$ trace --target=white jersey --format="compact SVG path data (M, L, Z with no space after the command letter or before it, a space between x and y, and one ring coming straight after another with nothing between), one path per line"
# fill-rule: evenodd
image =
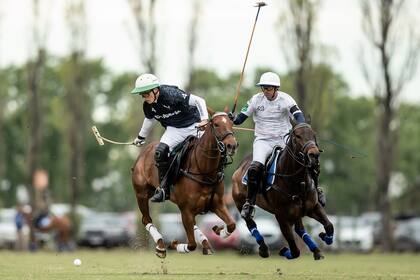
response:
M276 99L269 101L262 92L256 94L248 101L246 106L242 108L241 112L249 117L249 116L253 115L253 119L255 123L255 133L256 139L282 139L289 131L292 127L289 118L294 118L290 111L292 107L297 105L294 99L286 93L279 91L278 90Z

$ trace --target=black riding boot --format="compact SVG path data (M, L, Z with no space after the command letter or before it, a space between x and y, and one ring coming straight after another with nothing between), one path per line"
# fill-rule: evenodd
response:
M159 185L151 199L151 202L163 202L169 198L170 194L169 185L166 177L168 170L170 166L169 157L169 146L163 143L159 143L156 149L155 154L155 159L157 170L158 168Z
M241 215L244 219L253 218L255 210L256 196L257 196L258 190L262 176L264 165L256 161L253 161L250 166L248 170L248 185L247 196L245 204L242 207Z

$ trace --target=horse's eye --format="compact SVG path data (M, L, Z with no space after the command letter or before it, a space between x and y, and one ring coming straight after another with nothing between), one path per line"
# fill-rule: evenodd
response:
M299 135L295 135L297 139L301 140L299 139L303 138Z
M220 126L218 124L214 124L214 127L217 128Z

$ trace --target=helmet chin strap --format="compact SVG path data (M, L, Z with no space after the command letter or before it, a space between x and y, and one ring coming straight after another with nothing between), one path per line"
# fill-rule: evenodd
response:
M272 101L275 97L277 93L278 88L275 88L275 89L272 95L271 94L271 98L268 100Z
M155 103L157 99L157 92L156 94L155 89L153 89L152 92L154 96L153 104L154 103Z

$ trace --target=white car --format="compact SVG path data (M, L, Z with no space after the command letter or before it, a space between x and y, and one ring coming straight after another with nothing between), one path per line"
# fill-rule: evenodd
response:
M15 248L15 246L17 239L17 230L15 222L16 210L11 208L5 209L0 209L0 248L6 248L11 249ZM27 238L29 234L29 228L25 224L22 230L24 238Z
M328 217L334 226L334 242L329 246L324 243L320 238L317 238L317 244L321 246L322 249L329 250L345 250L363 252L370 252L374 246L374 225L365 221L367 220L361 217L345 216L328 216ZM318 237L319 232L324 232L324 229L322 225L314 220L306 218L306 224L309 224L308 228L312 237Z

